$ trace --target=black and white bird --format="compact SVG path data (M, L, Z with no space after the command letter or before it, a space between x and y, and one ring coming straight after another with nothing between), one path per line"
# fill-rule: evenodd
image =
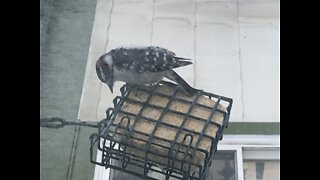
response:
M103 55L97 60L96 65L96 71L98 78L109 86L111 92L113 93L113 85L115 81L121 81L133 84L144 85L156 83L163 79L164 77L176 82L186 93L192 96L198 92L198 90L192 87L172 69L192 64L190 59L179 57L177 57L175 53L166 49L158 47L150 46L148 47L124 48L120 48L114 49Z

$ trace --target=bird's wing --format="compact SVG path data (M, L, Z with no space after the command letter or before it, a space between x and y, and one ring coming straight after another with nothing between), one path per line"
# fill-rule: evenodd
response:
M146 48L120 48L114 51L113 53L114 65L121 70L124 69L140 73L153 72L157 72L169 70L180 67L188 65L193 63L189 59L175 56L175 53L166 49L158 47L148 47Z
M193 96L199 92L199 90L192 87L181 77L173 70L170 70L169 73L167 73L165 77L171 80L176 82L185 92L191 96Z

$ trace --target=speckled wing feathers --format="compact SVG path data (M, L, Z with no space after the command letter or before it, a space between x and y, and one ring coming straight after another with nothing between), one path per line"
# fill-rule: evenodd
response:
M166 49L158 47L154 47L150 47L142 48L120 48L112 50L112 56L114 65L120 70L124 69L129 70L140 73L155 72L170 70L179 67L188 65L193 63L188 59L175 56L175 53Z

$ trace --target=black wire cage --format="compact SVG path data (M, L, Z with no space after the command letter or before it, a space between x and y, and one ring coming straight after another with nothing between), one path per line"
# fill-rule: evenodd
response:
M217 148L218 141L222 139L224 130L228 125L233 99L217 95L200 90L195 96L191 97L181 96L182 92L178 85L163 81L153 86L135 86L126 84L120 88L121 96L117 96L113 101L114 107L106 110L106 118L99 122L98 127L98 132L90 136L91 145L90 150L90 161L95 164L135 175L145 179L175 179L194 179L201 180L205 179L207 172ZM180 124L169 123L167 115L170 113L182 118ZM196 116L193 112L196 108L206 110L207 114L206 118ZM187 105L185 112L179 112L171 106L176 103ZM151 109L160 112L158 117L150 117L143 112ZM200 103L201 98L209 99L216 103L211 106L205 105ZM133 112L129 112L124 109L127 104L133 104L138 108ZM191 119L202 125L196 130L193 124L188 128L186 125ZM154 98L165 100L166 104L161 106L153 101ZM221 122L212 121L218 112L221 116ZM132 94L142 93L144 98L133 98ZM164 86L168 86L171 90L170 92L160 89ZM165 133L168 137L171 132L173 138L163 138ZM134 170L133 166L142 169L141 172ZM148 126L140 127L142 122ZM166 130L158 132L161 128ZM204 110L197 113L203 114ZM222 105L225 109L220 108Z

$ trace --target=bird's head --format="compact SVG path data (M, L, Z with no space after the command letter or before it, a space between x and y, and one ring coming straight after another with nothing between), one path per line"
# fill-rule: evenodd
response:
M99 57L99 58L96 63L96 72L99 79L103 82L107 84L111 92L113 93L113 86L114 82L113 75L112 58L112 56L111 55L107 53Z

